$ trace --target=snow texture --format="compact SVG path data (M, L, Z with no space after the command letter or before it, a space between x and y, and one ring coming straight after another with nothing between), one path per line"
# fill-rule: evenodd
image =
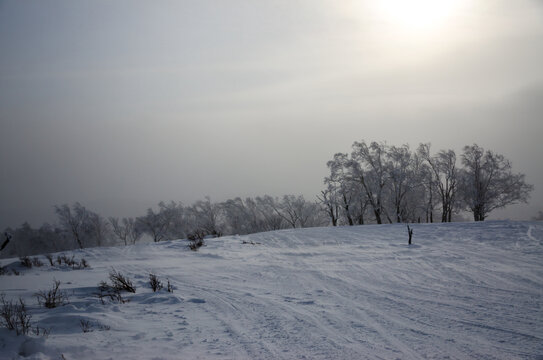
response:
M80 270L47 266L29 269L20 268L18 259L3 259L1 265L20 270L21 274L0 276L0 290L8 299L24 298L32 315L32 323L51 330L49 336L16 336L12 330L0 329L0 359L73 359L541 359L543 354L543 222L486 222L481 223L414 224L413 245L407 246L407 228L402 224L286 230L242 236L232 236L206 240L206 246L195 252L188 250L186 241L172 241L123 247L86 249L65 254L88 260L92 268ZM123 304L108 302L102 304L95 295L98 282L107 279L112 267L130 278L137 287L136 294L123 294L130 302ZM33 293L51 288L54 279L61 281L61 287L69 296L69 304L52 309L39 307ZM156 274L165 285L169 278L175 292L151 292L148 281L149 273ZM93 331L83 332L80 321L88 322Z

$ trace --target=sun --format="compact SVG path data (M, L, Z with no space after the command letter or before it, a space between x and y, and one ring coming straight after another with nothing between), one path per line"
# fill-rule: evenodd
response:
M460 6L461 0L378 0L374 2L376 12L380 18L386 22L402 31L431 31L436 29L445 24L448 19L453 16Z

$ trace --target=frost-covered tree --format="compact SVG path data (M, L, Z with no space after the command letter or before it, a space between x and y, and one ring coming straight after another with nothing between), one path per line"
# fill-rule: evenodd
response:
M215 235L222 235L221 222L221 206L218 204L212 203L210 198L206 195L205 200L200 200L194 203L188 210L191 221L190 222L193 231L197 230L202 231L206 234Z
M351 160L349 158L348 154L340 153L335 154L333 159L327 162L327 166L330 171L330 176L326 177L324 181L329 191L329 195L334 195L335 199L332 200L341 207L343 215L347 221L348 225L354 225L354 217L353 213L354 209L354 203L357 199L359 195L359 189L357 189L357 184L353 181L352 174Z
M161 201L159 204L159 210L156 211L151 208L147 209L147 214L136 219L138 227L144 232L151 236L154 242L158 242L170 238L177 237L173 232L179 223L179 215L182 208L172 201L168 205Z
M513 173L511 163L504 156L482 148L475 144L463 147L462 162L464 166L461 179L461 194L466 207L472 212L475 221L484 221L490 213L492 211L498 208L502 208L508 205L527 201L534 186L525 183L525 174L517 173Z
M369 146L363 141L353 143L353 150L351 156L352 160L350 163L352 170L352 176L353 180L359 183L371 207L377 223L381 225L383 216L387 216L389 222L393 222L386 213L384 198L385 194L385 186L387 185L388 177L386 169L385 157L387 149L387 145L373 142Z
M247 234L253 231L252 229L258 228L258 219L255 213L250 211L248 206L245 204L251 199L244 200L237 196L236 198L227 200L221 204L226 226L226 233L233 234Z
M321 194L317 196L317 198L321 205L323 210L330 219L332 226L337 226L339 217L339 210L340 206L337 200L337 194L334 187L328 184L326 189L321 191Z
M420 155L427 163L432 174L433 182L430 186L435 186L440 198L442 213L441 222L450 222L457 203L458 177L458 172L456 154L453 150L440 150L437 154L432 156L430 150L430 144L420 144L418 151Z
M396 222L403 222L408 220L411 214L410 208L408 200L416 200L408 195L421 185L421 180L420 175L417 171L419 170L419 165L416 161L411 152L408 145L404 145L399 147L393 146L389 147L386 152L386 169L388 176L389 199L394 211Z
M89 240L93 242L95 246L104 246L108 242L111 237L111 230L110 225L102 216L95 212L89 211L84 228L86 236Z
M109 218L110 225L111 223L113 233L126 245L131 244L135 244L142 234L141 228L137 226L137 221L133 218L122 218L121 222L119 219L114 217Z
M91 246L102 246L107 242L110 236L110 232L109 225L105 219L98 214L86 208L77 201L71 207L66 204L54 206L60 224L63 229L73 237L79 248Z

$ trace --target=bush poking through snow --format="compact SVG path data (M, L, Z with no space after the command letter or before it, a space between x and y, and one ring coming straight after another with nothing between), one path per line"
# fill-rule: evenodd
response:
M105 331L110 330L110 326L98 323L92 324L89 320L85 320L81 319L80 322L80 326L82 330L84 333L93 332L95 327L97 327L99 331Z
M41 267L45 264L37 257L33 257L35 258L32 258L32 265L36 267Z
M74 256L73 256L70 258L65 255L62 255L61 260L68 266L74 267L77 263L74 259Z
M105 300L108 299L113 302L124 303L128 302L129 300L123 298L120 291L125 291L135 293L136 289L129 278L114 269L113 269L109 274L110 284L105 281L101 281L98 286L98 293L95 294L99 299L102 304L105 305Z
M17 335L28 334L31 328L30 319L31 319L31 315L27 313L26 305L25 304L21 297L18 302L6 301L4 293L0 297L0 322L2 326L11 330L15 330Z
M19 258L21 265L28 268L32 268L32 262L30 258L26 256L22 257Z
M154 293L155 292L159 291L163 288L163 284L155 274L149 274L149 280L150 286Z
M37 336L41 336L40 335L44 337L48 337L51 329L41 328L38 326L36 326L36 327L32 329L32 333Z
M167 283L167 291L171 293L173 293L174 288L173 287L170 282L168 278Z
M80 326L84 334L85 333L91 332L93 331L92 326L92 325L89 320L85 320L81 319L80 322Z
M60 266L64 263L65 265L70 267L74 270L82 269L90 267L89 263L85 260L87 259L82 258L79 262L74 259L74 256L70 257L69 257L64 254L57 256L56 261L57 265ZM52 258L53 257L49 258L50 255L46 255L47 258L51 264L51 266L54 266L54 263Z
M39 304L47 308L54 308L68 303L68 298L66 294L59 289L60 281L55 280L54 285L52 289L48 291L44 291L42 290L35 294Z
M205 231L201 230L195 230L195 231L187 235L187 239L189 240L189 248L193 251L197 251L200 247L204 245L204 239L206 235Z
M27 256L26 256L18 258L20 261L22 266L29 268L29 269L33 267L33 266L40 267L44 265L44 263L37 257L32 258L32 259Z
M112 287L120 291L125 291L133 293L137 292L136 291L136 289L130 279L114 269L109 273L109 278L112 284Z
M98 286L99 292L95 294L99 299L103 306L105 304L105 300L108 299L113 302L124 303L128 302L129 300L122 298L122 296L119 289L114 288L103 280Z
M46 258L49 262L51 267L55 266L54 265L54 263L53 256L50 254L46 254L45 256Z
M85 258L82 258L79 263L79 269L86 268L90 267L90 266L86 260Z

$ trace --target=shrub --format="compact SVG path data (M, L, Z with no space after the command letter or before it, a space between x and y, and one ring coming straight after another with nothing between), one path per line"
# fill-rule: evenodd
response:
M91 332L93 331L92 326L92 325L89 320L85 320L81 319L80 322L80 326L82 330L84 333Z
M50 266L54 266L54 262L53 257L51 254L46 254L45 256L48 261L49 261L50 265Z
M123 275L119 272L114 269L109 273L109 278L112 284L112 287L120 291L125 291L133 293L137 292L136 291L136 289L129 278Z
M92 323L88 320L85 320L81 319L80 322L80 326L83 332L85 333L92 332L94 331L94 327L97 327L99 331L105 331L110 330L110 326L101 324L99 323Z
M30 320L31 316L27 311L26 306L22 298L19 298L19 301L14 303L11 301L6 301L4 293L0 297L0 322L2 326L7 328L11 330L15 330L17 335L24 334L24 335L28 334L31 328Z
M68 257L67 255L63 254L57 256L56 261L58 265L59 266L60 266L64 263L66 266L70 266L73 270L82 269L90 267L90 266L86 259L82 258L79 262L74 259L74 256ZM51 264L52 267L53 265L53 261L51 256L51 260L46 254L46 256L49 260Z
M86 268L90 267L90 266L86 260L87 259L83 258L80 260L79 267L80 268Z
M68 299L67 295L63 292L59 290L60 281L55 280L54 285L52 289L48 291L40 291L34 295L38 298L37 299L39 304L44 306L47 308L54 308L64 304L68 303Z
M62 259L67 266L69 266L73 267L77 264L75 260L74 261L74 256L73 256L70 258L65 255L63 255Z
M28 268L32 268L32 262L30 258L26 256L18 258L23 266Z
M44 264L38 257L34 257L33 259L32 257L32 265L38 267L40 267L44 265Z
M119 289L114 288L106 282L102 281L98 286L98 293L95 294L99 299L103 306L105 303L105 299L108 299L113 302L124 303L128 302L130 300L123 299Z
M193 251L197 251L200 247L204 245L204 239L206 235L205 231L201 230L196 230L186 236L189 241L189 248Z
M173 287L170 282L168 278L167 283L167 291L171 293L173 293Z
M153 291L154 292L161 290L163 288L163 284L162 283L157 276L153 274L149 274L149 281L151 288Z

